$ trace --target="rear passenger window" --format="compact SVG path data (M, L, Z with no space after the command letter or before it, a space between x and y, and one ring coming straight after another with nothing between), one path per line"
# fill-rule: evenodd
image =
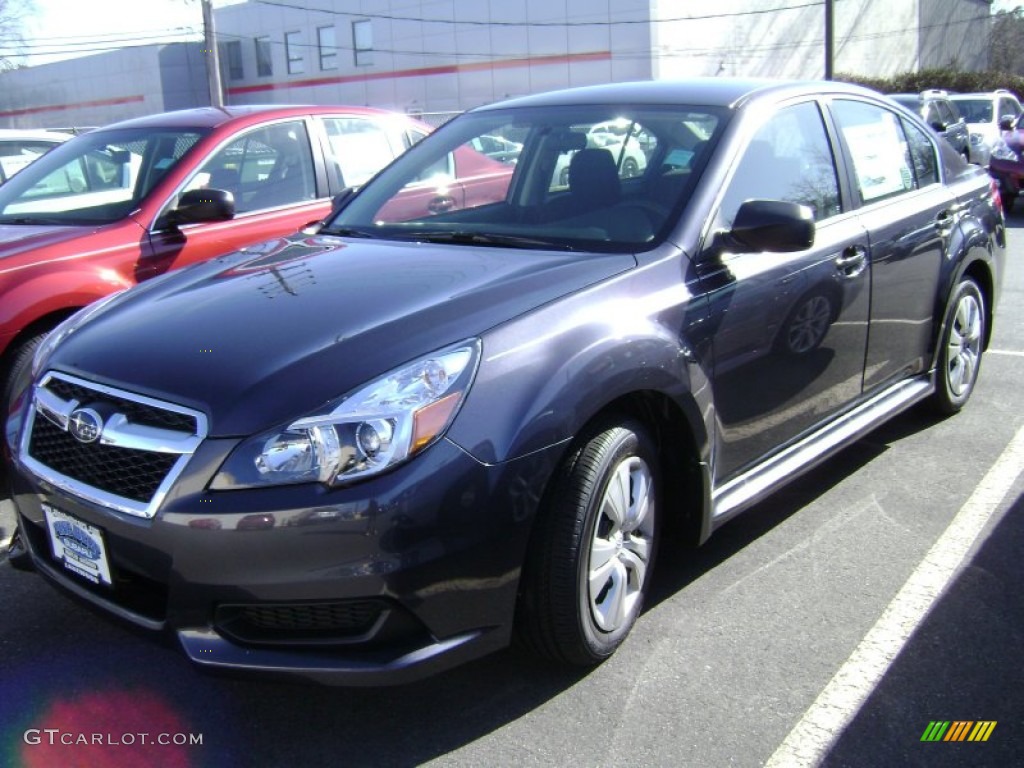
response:
M939 181L934 145L928 136L916 126L906 121L901 121L906 134L908 149L917 187L920 188Z
M905 193L915 188L927 179L929 161L933 174L935 169L934 149L927 137L920 136L932 156L930 160L918 141L910 143L904 133L902 120L893 112L868 103L839 100L834 103L833 110L844 141L849 151L855 172L857 188L864 203L870 203ZM913 145L917 146L918 157L913 157Z
M326 132L334 168L340 175L339 186L358 186L364 183L394 158L396 153L386 130L383 126L369 119L351 118L324 118L323 122Z

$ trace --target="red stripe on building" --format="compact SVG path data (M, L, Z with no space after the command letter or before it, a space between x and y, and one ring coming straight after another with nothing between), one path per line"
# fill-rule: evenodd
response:
M76 103L41 106L5 111L0 111L0 117L12 117L91 107L98 107L143 102L145 97L141 95L130 96Z
M232 95L292 88L342 84L401 78L441 75L514 68L526 66L565 64L592 61L606 61L611 59L611 51L600 51L585 53L500 60L467 64L427 67L387 72L377 72L364 74L294 80L228 88L226 92Z

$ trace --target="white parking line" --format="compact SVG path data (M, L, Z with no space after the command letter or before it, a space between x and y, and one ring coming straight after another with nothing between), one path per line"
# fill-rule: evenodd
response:
M964 505L871 629L768 761L764 768L792 768L796 766L818 766L882 678L911 635L950 582L987 523L1024 468L1024 428L1022 426Z
M991 349L991 348L985 351L985 355L1000 355L1007 356L1024 357L1024 351L1009 350Z

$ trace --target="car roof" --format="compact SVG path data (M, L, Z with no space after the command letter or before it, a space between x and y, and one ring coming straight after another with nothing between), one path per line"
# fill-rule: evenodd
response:
M1005 90L997 90L997 91L963 93L950 94L949 97L952 100L965 100L970 99L975 100L979 99L990 100L998 98L1009 97L1019 99L1013 92Z
M708 106L735 107L748 100L765 97L779 98L810 93L830 93L879 96L877 92L856 85L833 81L811 81L706 77L681 80L663 80L616 83L573 88L514 98L480 107L473 111L526 106L577 105L625 102L637 104L697 104Z
M348 115L405 117L400 114L386 110L359 106L287 105L234 105L222 107L205 107L165 112L124 120L104 126L101 130L128 128L214 128L232 122L258 122L262 119L297 117L314 114L343 114Z
M41 129L0 129L0 140L47 140L59 142L72 138L71 134Z

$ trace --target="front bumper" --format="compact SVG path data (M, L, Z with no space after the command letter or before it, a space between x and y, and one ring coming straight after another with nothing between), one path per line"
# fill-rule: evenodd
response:
M328 490L318 484L218 492L207 491L206 484L235 442L208 440L197 452L154 518L144 519L88 502L38 479L20 466L12 474L12 496L35 564L42 575L77 598L133 624L175 637L191 660L206 668L241 673L304 678L332 684L369 685L407 682L501 648L509 643L521 565L539 493L558 457L556 447L504 465L485 466L445 439L397 470L349 488ZM53 555L43 505L60 510L102 531L113 585L91 584L65 568Z

